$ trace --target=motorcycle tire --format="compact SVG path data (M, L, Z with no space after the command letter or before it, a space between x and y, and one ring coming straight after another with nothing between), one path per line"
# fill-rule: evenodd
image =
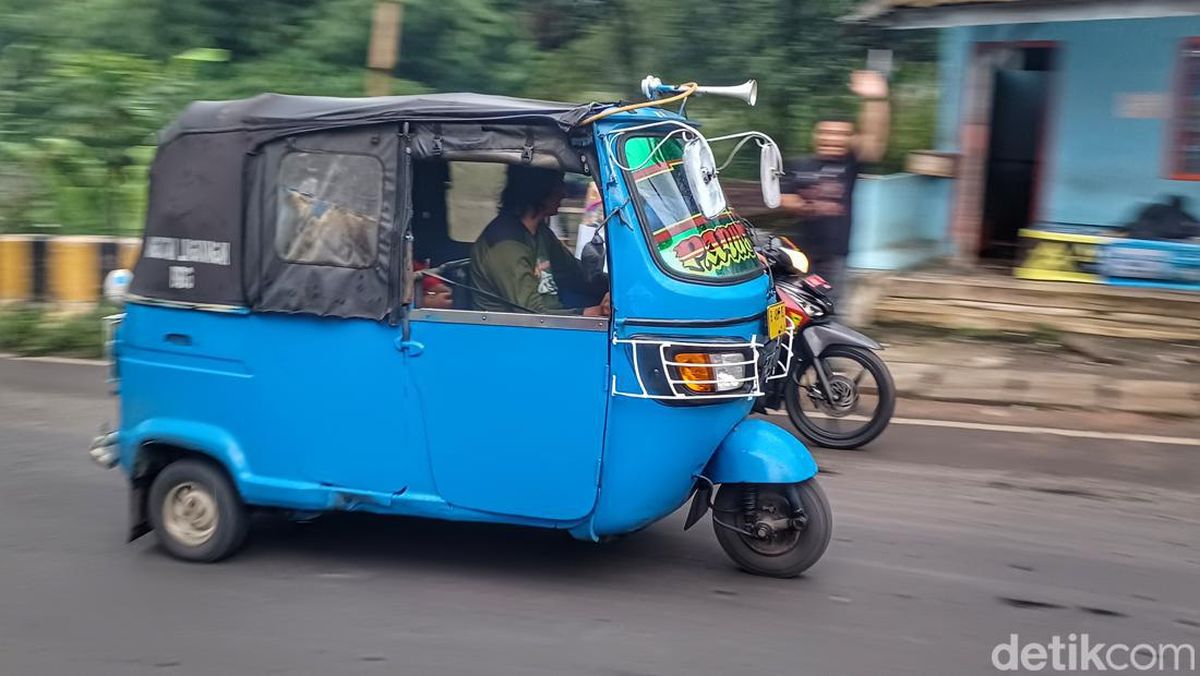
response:
M801 404L801 397L807 395L796 381L800 375L789 376L785 389L785 407L790 420L804 438L821 447L838 450L848 450L857 449L876 439L887 427L894 413L896 401L896 394L894 381L885 363L872 351L861 347L845 345L832 345L823 352L819 359L838 358L853 360L863 366L875 379L878 389L879 404L871 418L866 424L845 434L835 434L816 425L809 419Z

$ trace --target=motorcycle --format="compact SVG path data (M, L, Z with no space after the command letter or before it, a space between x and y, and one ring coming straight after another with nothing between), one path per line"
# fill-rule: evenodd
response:
M844 450L860 448L878 437L886 428L894 414L896 395L894 382L886 365L876 352L883 349L876 341L836 321L834 303L830 296L831 286L817 274L809 274L807 257L785 238L773 238L759 249L773 275L776 294L784 306L787 330L781 337L775 370L767 382L766 393L757 404L757 410L778 409L782 403L792 423L804 438L823 447Z

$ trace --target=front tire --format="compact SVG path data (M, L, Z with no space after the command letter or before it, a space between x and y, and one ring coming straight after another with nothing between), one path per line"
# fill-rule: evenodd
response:
M249 518L247 510L235 488L224 472L209 462L192 459L183 459L169 464L153 479L148 498L148 510L151 523L160 544L173 557L192 562L215 562L230 556L243 544L248 530Z
M788 376L785 386L785 407L790 420L804 438L821 447L838 450L850 450L860 448L877 438L888 426L895 410L896 396L894 381L885 363L872 350L848 345L834 345L825 350L819 358L830 371L829 359L858 364L860 374L853 379L840 374L833 374L835 389L841 385L843 398L853 402L853 407L829 405L830 394L821 392L824 402L811 412L805 409L805 398L813 399L808 388L819 387L814 368L810 363L803 373ZM862 374L869 374L874 382L877 405L867 420L860 425L843 426L842 421L858 411L860 380ZM821 421L829 423L828 427L822 425Z
M824 493L814 478L795 485L808 522L801 528L792 528L768 538L756 538L731 529L722 524L732 525L744 531L752 529L754 520L746 510L747 498L754 492L757 517L778 516L781 509L790 509L785 486L777 484L721 484L714 505L714 529L718 541L728 556L743 570L755 574L780 578L792 578L802 573L816 563L824 554L832 535L832 512Z

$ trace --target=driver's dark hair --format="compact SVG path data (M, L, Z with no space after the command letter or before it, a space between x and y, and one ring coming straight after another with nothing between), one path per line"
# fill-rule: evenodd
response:
M507 165L506 182L500 197L500 209L522 216L532 210L540 209L548 196L564 181L564 173L560 171L523 165Z

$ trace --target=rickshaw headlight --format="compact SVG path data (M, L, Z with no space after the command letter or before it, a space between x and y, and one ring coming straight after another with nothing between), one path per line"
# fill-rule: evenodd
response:
M680 379L688 390L702 394L708 394L733 391L740 389L745 385L746 371L746 356L738 352L728 353L682 353L675 355L673 360L677 365Z

